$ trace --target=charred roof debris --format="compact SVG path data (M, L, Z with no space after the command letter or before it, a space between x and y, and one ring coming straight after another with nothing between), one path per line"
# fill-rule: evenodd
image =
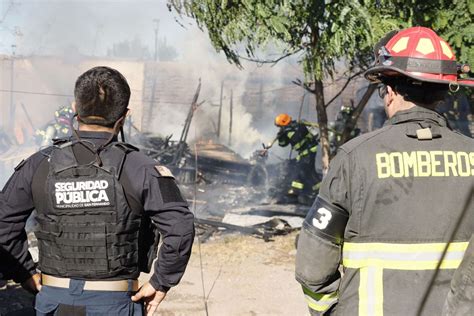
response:
M210 140L199 140L189 145L187 141L191 124L195 112L204 101L198 102L201 86L199 82L185 120L179 141L172 140L173 135L163 136L141 133L129 121L124 129L131 131L133 140L141 150L171 170L181 186L186 197L191 203L195 203L196 217L196 223L202 240L206 240L214 234L224 232L238 232L251 235L269 241L272 236L287 234L301 227L307 205L291 204L279 204L284 190L276 188L284 188L289 186L288 174L293 164L289 161L284 160L275 164L267 164L268 155L261 150L256 150L249 159L245 159L226 145Z

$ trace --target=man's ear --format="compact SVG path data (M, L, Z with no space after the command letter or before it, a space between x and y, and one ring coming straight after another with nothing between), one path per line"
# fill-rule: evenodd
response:
M385 86L387 87L387 92L388 94L393 93L391 94L396 93L390 85Z
M71 104L71 107L74 113L77 113L76 108L76 103L74 100Z
M390 104L393 100L397 94L397 92L390 86L388 85L386 86L387 92L386 96L387 100L387 104Z

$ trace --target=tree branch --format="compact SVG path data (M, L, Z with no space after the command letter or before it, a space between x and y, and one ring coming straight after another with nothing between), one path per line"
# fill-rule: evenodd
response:
M272 64L274 65L280 61L297 53L304 49L302 48L300 48L294 51L290 52L289 52L275 59L271 60L264 60L247 57L236 54L236 56L240 59L252 62L254 62L261 65L266 64Z
M351 80L356 77L362 74L365 71L360 71L356 73L349 77L348 78L343 86L337 94L326 104L325 103L325 108L326 108L340 96L347 87Z
M315 94L315 89L312 89L309 84L307 84L303 82L299 79L295 79L297 80L293 80L292 83L296 85L301 87L307 91L313 94Z

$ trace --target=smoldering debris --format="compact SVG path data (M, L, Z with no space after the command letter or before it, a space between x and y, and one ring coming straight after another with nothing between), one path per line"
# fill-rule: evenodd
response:
M172 170L181 187L183 194L190 203L195 213L198 234L203 242L216 234L232 232L247 234L269 241L274 235L284 235L300 228L304 217L309 207L305 205L293 204L281 204L283 200L281 196L285 195L284 190L288 185L288 175L293 167L291 162L285 161L274 164L267 164L265 156L260 155L258 150L250 159L245 159L228 147L212 140L201 140L189 146L185 141L186 137L181 137L181 142L171 141L171 136L163 137L142 134L139 148ZM191 122L189 114L182 131L184 136Z
M306 212L306 207L299 205L269 205L254 205L235 209L228 212L219 220L196 218L195 222L201 242L205 242L214 235L236 232L260 238L266 241L271 241L273 236L285 235L301 228Z
M275 200L269 195L269 185L253 186L249 184L221 183L210 184L200 183L195 185L191 184L182 186L183 191L186 195L196 216L196 225L201 241L205 241L214 236L230 233L238 233L251 235L269 242L273 236L288 234L300 228L309 206L298 204L275 204Z

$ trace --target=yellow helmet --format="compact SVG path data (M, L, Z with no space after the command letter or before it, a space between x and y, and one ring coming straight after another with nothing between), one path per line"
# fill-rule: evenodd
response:
M289 125L292 119L291 116L285 113L280 113L282 114L277 115L275 119L275 125L280 127Z

